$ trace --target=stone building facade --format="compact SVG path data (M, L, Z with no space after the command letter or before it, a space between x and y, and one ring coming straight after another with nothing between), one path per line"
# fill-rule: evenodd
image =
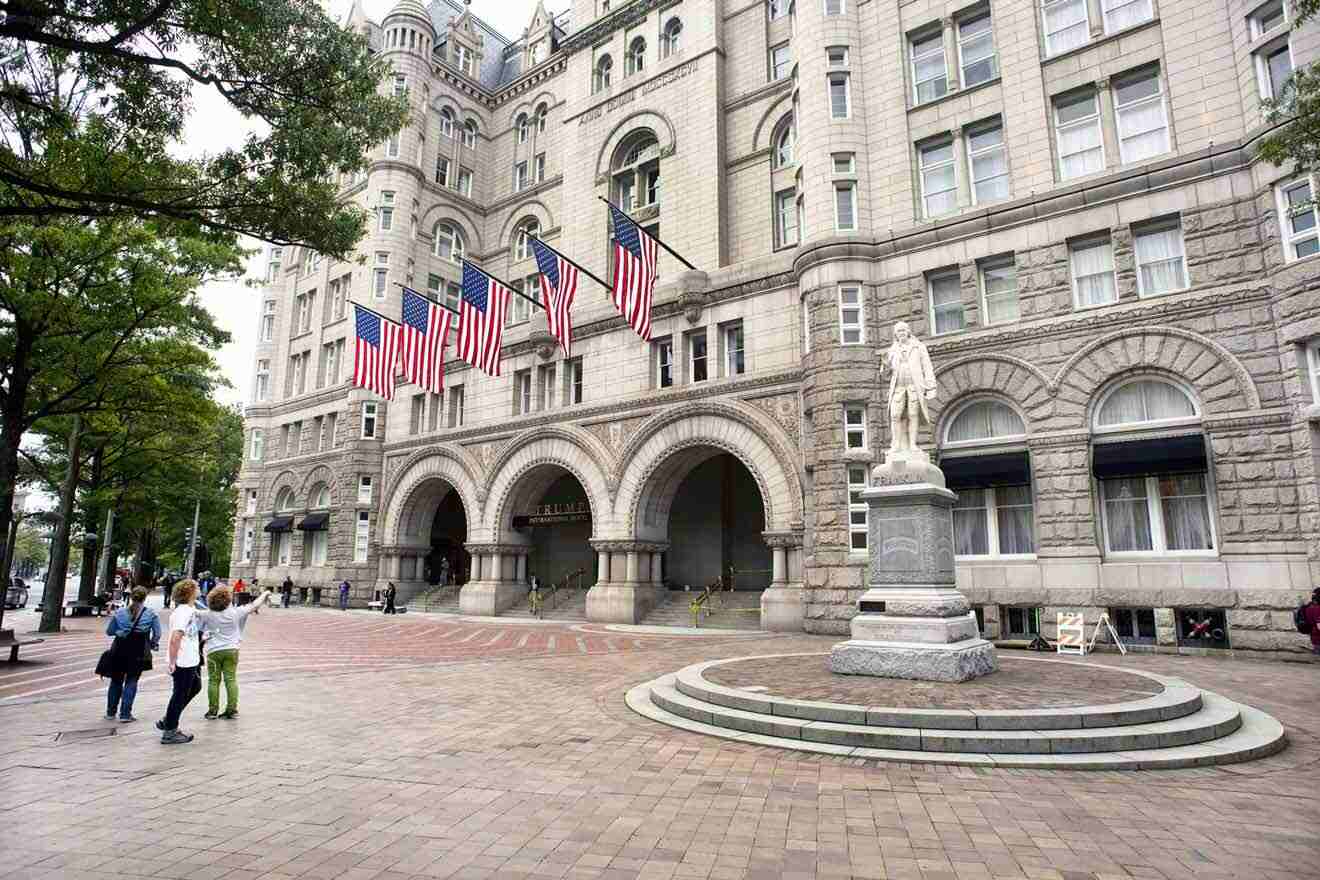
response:
M396 72L382 87L410 97L414 118L342 192L372 215L358 261L339 263L295 251L273 252L263 304L234 555L238 575L327 586L349 579L358 604L392 580L405 598L457 579L464 611L496 614L523 600L529 578L590 584L586 613L595 620L642 621L670 587L700 587L732 569L737 586L761 589L765 626L844 634L865 577L866 512L857 495L886 447L888 378L879 368L894 322L905 320L929 346L940 387L923 440L957 491L958 578L990 637L1028 639L1063 609L1109 614L1125 640L1159 646L1302 650L1289 612L1320 580L1320 274L1312 180L1257 160L1264 99L1317 54L1316 29L1292 29L1286 3L1177 0L579 0L557 17L540 7L521 38L506 39L452 0L402 0L380 23L349 15ZM534 291L536 268L520 231L528 229L606 279L611 249L603 197L619 202L702 271L662 255L652 342L641 341L615 312L604 289L584 278L576 300L571 359L548 336L543 313L511 306L499 379L449 362L443 397L401 383L391 403L350 387L353 301L397 317L402 283L455 302L459 252L494 275Z

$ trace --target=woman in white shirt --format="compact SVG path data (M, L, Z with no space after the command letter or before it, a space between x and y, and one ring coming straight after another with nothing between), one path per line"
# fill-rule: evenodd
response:
M168 668L173 680L173 689L165 717L156 725L162 732L161 744L181 744L191 742L195 737L178 729L181 714L188 704L201 691L200 670L201 661L198 612L194 604L198 591L197 581L185 579L175 583L173 594L174 608L170 615L168 657Z

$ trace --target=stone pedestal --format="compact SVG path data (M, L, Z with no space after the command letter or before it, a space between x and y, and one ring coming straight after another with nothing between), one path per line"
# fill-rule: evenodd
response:
M665 590L648 583L598 583L589 589L586 596L586 616L590 622L609 623L639 624L661 599Z
M836 673L947 682L965 681L996 670L995 646L979 637L975 618L965 597L955 588L953 535L951 509L956 495L947 489L942 473L920 449L895 456L873 470L872 487L862 493L869 506L869 588L859 601L859 613L851 622L852 639L833 647L829 668Z

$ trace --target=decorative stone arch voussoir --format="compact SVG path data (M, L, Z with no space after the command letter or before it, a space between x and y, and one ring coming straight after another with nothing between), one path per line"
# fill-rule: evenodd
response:
M337 491L337 485L334 472L331 468L325 465L317 465L305 476L300 491L310 504L310 492L313 487L321 483L327 484L331 492L332 502Z
M656 136L661 156L672 154L676 146L676 130L672 122L666 115L655 110L640 110L625 117L616 124L602 144L596 163L596 178L607 177L611 172L611 159L622 141L639 129L649 129Z
M404 544L404 530L413 512L412 507L433 480L443 480L457 492L469 524L469 530L479 521L485 496L476 475L480 473L480 467L464 451L448 447L432 447L413 454L399 469L399 474L386 489L386 499L383 538L387 543Z
M523 479L530 472L545 465L553 465L572 474L584 488L592 515L592 538L598 537L608 528L613 496L613 486L609 479L609 452L591 434L577 427L560 425L530 430L514 438L501 452L489 469L489 498L482 523L482 533L498 541L507 537L507 524L512 515L511 505Z
M662 471L679 454L704 446L732 454L744 464L758 485L764 506L767 531L790 531L802 520L802 487L796 465L783 436L783 428L763 414L742 403L710 401L676 406L664 411L639 427L620 457L617 484L616 519L631 539L646 530L642 515L644 506L655 501L653 493L673 489L657 483L686 475L666 475Z
M497 241L512 248L515 244L513 237L517 225L530 218L536 219L541 225L542 236L546 230L554 228L553 216L547 205L539 199L533 199L518 204L510 209L502 225Z
M958 359L940 366L935 371L941 392L930 404L932 422L942 431L944 417L958 407L969 395L988 394L1006 399L1030 423L1036 420L1033 410L1039 410L1052 396L1048 378L1039 368L1024 360L1007 354L987 353Z
M273 509L280 492L287 488L292 492L295 500L295 508L298 504L300 498L305 499L305 493L300 494L300 486L301 482L293 470L285 470L278 473L270 482L265 496Z
M774 102L766 109L758 120L754 130L752 140L748 151L753 152L772 148L771 138L774 131L785 116L791 113L791 99L792 95L791 90Z
M469 257L485 252L481 227L465 209L453 204L442 202L437 202L424 210L419 223L420 231L431 237L436 223L442 221L447 221L459 227L464 239L466 253Z
M1062 365L1049 385L1051 391L1074 406L1089 406L1094 402L1097 392L1119 375L1143 372L1162 372L1187 383L1195 390L1209 410L1257 410L1261 408L1259 392L1248 371L1233 354L1217 342L1194 332L1174 327L1124 328L1105 335L1083 346ZM1227 399L1215 389L1226 381L1231 383L1233 392Z

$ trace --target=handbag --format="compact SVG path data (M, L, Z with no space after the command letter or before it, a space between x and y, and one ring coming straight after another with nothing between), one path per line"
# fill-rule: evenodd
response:
M137 659L140 663L142 658L126 658L122 656L123 646L128 645L127 636L132 635L145 610L145 604L132 621L128 632L124 634L117 634L110 647L104 651L98 660L95 670L95 675L103 677L113 677L122 672L125 660ZM150 646L148 641L145 647L146 663L150 663ZM149 664L145 668L150 669Z

